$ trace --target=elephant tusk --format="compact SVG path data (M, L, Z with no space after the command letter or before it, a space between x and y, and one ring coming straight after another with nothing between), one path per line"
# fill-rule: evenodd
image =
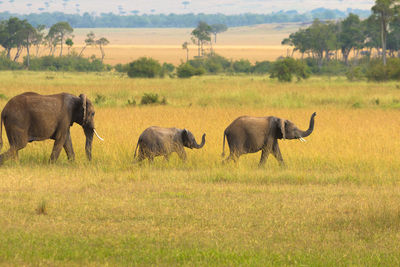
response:
M298 139L302 142L307 142L304 138L301 137Z
M93 129L94 132L97 137L98 138L102 141L104 141L104 139L99 136L95 129Z

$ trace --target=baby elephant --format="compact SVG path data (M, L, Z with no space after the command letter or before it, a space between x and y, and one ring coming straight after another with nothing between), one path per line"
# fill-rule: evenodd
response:
M200 146L196 141L193 134L189 131L185 129L169 128L163 128L155 126L152 126L143 131L139 138L135 151L134 158L136 158L136 153L139 146L138 160L139 162L147 158L151 161L157 156L164 156L167 161L169 156L172 152L176 152L182 160L186 160L186 153L183 147L194 148L199 149L203 147L205 143L205 134L203 134Z

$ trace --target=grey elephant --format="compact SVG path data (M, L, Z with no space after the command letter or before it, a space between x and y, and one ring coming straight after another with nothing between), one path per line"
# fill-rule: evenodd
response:
M253 153L260 151L262 151L261 157L259 165L263 165L271 152L281 165L285 165L278 144L278 139L298 139L302 141L306 141L302 138L309 136L313 132L314 126L314 118L316 115L315 111L311 116L308 130L304 131L300 130L290 121L272 116L264 117L259 117L243 116L236 119L226 128L224 132L222 157L224 156L225 144L225 138L226 136L230 151L230 155L225 160L225 162L231 160L236 161L242 154Z
M94 122L95 111L91 102L83 93L79 97L66 93L50 95L42 95L32 92L26 92L10 99L5 106L1 113L0 132L0 150L3 146L1 124L3 122L6 131L10 146L9 150L0 155L0 164L10 157L14 158L18 156L18 151L26 146L28 142L39 141L50 139L55 141L50 158L50 162L55 162L58 158L63 147L69 160L74 160L75 156L73 149L70 133L70 128L75 122L82 126L86 137L85 151L88 159L91 160L92 143L94 134L102 140L98 135L95 129Z
M139 162L147 158L149 161L153 161L154 157L159 156L164 156L167 161L171 153L176 152L182 160L186 160L186 153L183 147L194 148L199 149L203 147L205 143L205 134L203 134L201 144L198 144L195 139L193 134L189 131L185 129L171 128L165 128L153 126L144 130L140 136L137 143L135 150L134 158L136 158L136 154L139 147L139 151L137 161Z

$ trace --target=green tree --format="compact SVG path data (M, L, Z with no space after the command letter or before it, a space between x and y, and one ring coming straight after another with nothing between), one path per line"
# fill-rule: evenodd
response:
M67 38L65 42L65 43L68 47L68 55L70 54L70 50L71 48L74 44L73 40L71 39L73 38Z
M69 24L68 22L59 22L55 24L49 29L49 31L48 35L53 42L53 44L60 43L60 56L62 56L63 49L63 45L65 41L65 37L66 38L72 35L73 29Z
M182 45L182 49L186 50L186 62L188 62L189 58L189 50L188 46L189 44L186 40Z
M305 64L300 60L296 60L290 57L286 58L280 59L274 62L270 71L270 77L273 78L277 78L279 81L284 82L291 82L294 74L296 76L298 80L305 79L306 79L310 76L309 71L306 64Z
M85 40L85 44L81 51L80 50L79 56L81 56L84 51L88 45L89 46L95 45L95 35L93 31L92 31L90 32L86 35L88 37Z
M362 27L361 22L358 16L353 14L349 14L347 18L339 23L339 31L338 38L341 51L346 64L348 64L348 58L350 53L352 49L362 48L365 38Z
M102 57L101 59L102 63L105 56L104 47L105 46L109 44L109 43L108 39L104 37L99 38L101 39L96 40L96 45L98 45L101 52Z
M392 21L399 11L400 7L400 1L396 0L376 0L375 4L372 8L373 15L377 17L380 23L381 31L381 41L382 55L383 65L386 66L386 52L387 38L389 27L390 22Z
M192 38L193 43L198 45L198 56L204 56L204 46L206 43L211 41L211 26L204 22L200 21L195 29L191 32Z
M224 24L220 24L220 23L218 24L212 24L211 27L211 31L214 35L214 43L218 42L217 41L217 34L227 31L228 27Z

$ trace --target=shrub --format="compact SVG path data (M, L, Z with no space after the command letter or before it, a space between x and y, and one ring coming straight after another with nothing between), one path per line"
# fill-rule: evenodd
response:
M114 66L114 70L121 73L126 73L128 70L129 65L127 64L119 64L121 63L118 64Z
M0 53L0 70L15 70L22 69L23 66L20 64L11 60L12 59L7 58L5 51L4 51Z
M366 75L368 81L384 81L388 79L388 74L387 69L383 64L381 60L375 59L376 60L371 60L370 63L367 68Z
M271 62L267 61L262 61L260 62L256 62L252 69L252 72L256 74L265 74L269 72L271 68L272 65Z
M58 71L67 71L90 72L98 72L106 70L105 66L101 60L94 57L89 58L85 58L74 55L70 55L68 56L56 57L52 56L36 57L38 58L32 57L30 60L30 65L29 69L37 71L43 70ZM27 67L27 59L25 56L23 65Z
M177 69L177 74L179 78L188 78L197 75L203 75L205 72L204 68L200 67L194 67L188 63L182 63Z
M358 81L363 79L364 78L364 74L361 67L359 66L355 66L357 67L352 67L346 72L346 76L349 81Z
M167 101L165 97L160 101L159 99L159 95L158 94L150 93L146 93L142 96L141 100L141 104L143 105L154 104L159 104L166 105L167 103ZM128 102L129 104L129 101Z
M309 77L309 71L306 65L300 60L296 60L292 58L288 57L286 58L280 59L275 62L274 63L271 69L271 73L270 77L273 78L278 78L279 81L284 82L289 82L293 79L292 78L294 74L296 76L298 80L305 79Z
M159 62L158 61L151 58L142 57L137 60L132 62L129 64L127 73L129 77L134 78L153 78L157 76L160 76L161 72L161 66Z
M235 61L232 66L234 71L240 73L247 73L251 72L252 67L250 62L249 60L241 59L242 60Z

